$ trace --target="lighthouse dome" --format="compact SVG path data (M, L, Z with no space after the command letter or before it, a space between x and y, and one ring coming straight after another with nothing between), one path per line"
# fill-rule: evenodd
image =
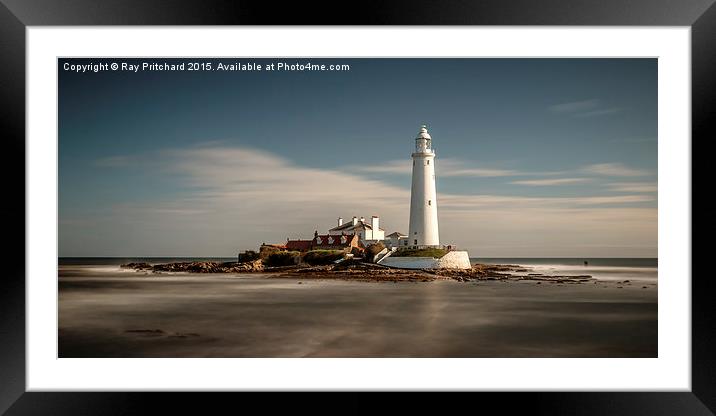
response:
M431 137L428 132L427 130L427 126L426 125L422 125L419 133L416 139L431 139Z

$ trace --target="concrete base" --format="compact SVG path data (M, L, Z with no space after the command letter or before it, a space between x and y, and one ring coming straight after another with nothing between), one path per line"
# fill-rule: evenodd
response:
M451 251L444 256L438 259L429 257L395 257L391 256L383 259L379 264L391 267L409 269L470 269L471 265L467 251Z
M472 266L470 261L469 256L467 251L449 251L445 256L441 257L438 261L438 268L445 269L471 269Z

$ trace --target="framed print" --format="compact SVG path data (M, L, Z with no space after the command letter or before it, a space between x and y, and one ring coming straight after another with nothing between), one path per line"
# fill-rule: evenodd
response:
M12 243L3 305L2 406L11 414L92 412L118 414L138 412L165 400L149 391L469 391L492 403L512 412L599 414L710 414L715 405L710 279L692 275L692 137L707 136L711 126L716 8L708 1L684 4L583 2L573 16L563 14L567 3L456 5L373 5L370 12L349 15L292 6L279 12L254 2L176 3L169 14L163 5L122 3L121 7L75 3L5 1L0 11L3 55L2 78L8 155L7 170L7 218L24 217L23 244ZM192 397L175 393L175 405L191 406ZM20 220L7 225L20 236Z

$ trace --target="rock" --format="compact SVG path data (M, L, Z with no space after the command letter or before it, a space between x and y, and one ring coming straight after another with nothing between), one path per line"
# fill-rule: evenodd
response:
M150 270L154 267L148 263L140 262L142 263L137 263L131 262L133 263L124 264L120 265L120 268L126 268L138 270Z

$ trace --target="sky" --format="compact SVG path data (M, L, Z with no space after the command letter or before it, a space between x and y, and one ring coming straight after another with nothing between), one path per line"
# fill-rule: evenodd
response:
M437 203L441 243L467 249L472 257L657 257L657 59L413 59L206 58L196 59L58 59L59 256L233 256L239 251L256 248L263 242L283 242L288 238L312 238L314 230L325 233L341 217L380 215L384 231L406 233L409 219L411 155L420 126L427 124L436 154ZM191 63L211 63L212 70L140 71L123 70L73 71L71 65L106 63ZM350 69L339 71L265 70L267 64L348 64ZM263 70L217 71L218 64L261 63Z

